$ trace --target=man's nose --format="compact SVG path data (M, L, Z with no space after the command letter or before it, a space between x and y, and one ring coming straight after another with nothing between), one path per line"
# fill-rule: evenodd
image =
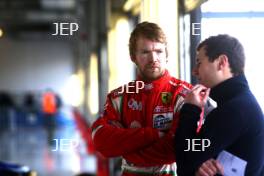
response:
M150 56L149 57L151 62L155 62L158 61L159 58L157 53L155 52L150 52Z

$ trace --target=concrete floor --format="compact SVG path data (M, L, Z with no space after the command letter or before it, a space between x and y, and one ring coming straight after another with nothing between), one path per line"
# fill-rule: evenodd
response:
M2 130L0 134L0 161L23 164L30 167L30 169L36 171L38 176L73 176L81 172L86 172L95 173L96 165L96 159L92 156L87 155L86 150L86 144L81 138L74 124L57 128L54 132L53 140L48 142L47 131L44 127L40 126L36 127L33 126L29 127L13 127L6 130ZM1 124L0 127L4 125L5 124Z

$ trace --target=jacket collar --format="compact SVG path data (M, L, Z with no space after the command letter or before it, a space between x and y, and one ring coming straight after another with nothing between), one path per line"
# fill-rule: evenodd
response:
M222 104L231 99L242 92L243 92L250 89L249 88L248 83L244 74L243 74L236 76L226 80L212 88L210 92L210 97L217 102L218 106Z

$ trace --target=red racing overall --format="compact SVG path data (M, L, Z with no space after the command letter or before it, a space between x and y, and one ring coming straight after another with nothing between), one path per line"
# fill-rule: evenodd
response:
M136 88L127 92L121 92L122 86L108 94L104 110L100 117L94 123L92 127L93 132L92 133L93 139L96 149L106 157L113 157L122 156L122 170L124 176L149 175L156 175L161 176L170 175L176 175L176 168L173 139L179 117L178 113L183 103L183 100L187 91L191 88L191 85L185 82L170 76L167 70L162 77L154 81L144 83L144 88L140 90L136 94ZM129 89L130 88L137 84L133 82L129 82ZM162 137L159 136L159 132L163 132L166 134Z

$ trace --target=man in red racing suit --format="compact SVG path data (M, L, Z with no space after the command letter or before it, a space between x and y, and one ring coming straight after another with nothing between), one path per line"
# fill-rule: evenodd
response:
M97 151L107 157L122 157L122 174L125 176L149 175L162 176L169 176L176 175L176 169L174 145L174 134L177 127L179 117L178 113L183 103L184 98L191 85L183 81L177 79L170 76L165 66L167 62L168 55L166 38L164 33L160 27L155 23L143 22L138 24L131 34L129 42L129 48L131 60L136 64L138 73L138 78L136 82L131 82L125 86L127 88L121 87L112 91L108 94L103 113L100 118L96 120L92 126L92 134L93 142ZM139 84L142 89L138 91Z
M104 113L102 115L93 125L93 138L96 149L101 152L104 156L111 157L122 156L123 158L122 165L123 175L135 175L139 174L156 175L175 175L176 171L176 167L174 155L173 138L174 131L177 124L178 116L178 111L183 102L184 92L192 86L185 82L176 79L170 76L167 70L162 77L157 80L148 83L144 82L144 88L137 93L129 93L121 92L122 87L119 88L111 92L107 97ZM131 92L136 92L135 81L128 84Z

